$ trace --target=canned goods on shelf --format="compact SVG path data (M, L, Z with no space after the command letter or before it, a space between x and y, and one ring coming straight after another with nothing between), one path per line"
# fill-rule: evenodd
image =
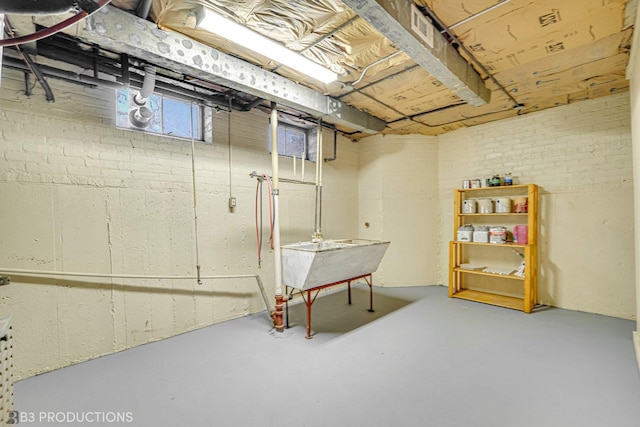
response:
M514 205L513 209L515 213L527 213L528 211L528 197L524 196L520 196L522 197L515 197L514 200Z
M506 227L500 226L494 226L489 228L489 242L497 244L505 244L507 240L507 231Z

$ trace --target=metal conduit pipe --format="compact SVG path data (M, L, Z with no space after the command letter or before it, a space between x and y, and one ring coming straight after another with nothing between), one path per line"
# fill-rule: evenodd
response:
M457 22L448 27L449 30L453 29L468 22L493 10L497 8L502 6L511 1L512 0L500 0L500 2L481 11Z
M46 100L51 103L55 102L55 97L38 64L36 64L28 53L20 48L20 46L16 46L15 48L23 59L26 66L35 76L38 81L45 92ZM5 31L11 38L15 37L15 32L7 16L4 16ZM27 96L32 95L27 85L25 92ZM0 33L0 38L3 36Z
M399 50L398 51L385 57L378 60L366 66L363 70L360 76L357 80L352 83L351 83L346 86L350 86L352 89L356 89L353 87L360 82L364 77L367 71L373 67L390 59L404 52Z
M305 181L294 179L283 178L279 178L279 182L284 183L298 184L315 186L315 183L310 181ZM252 178L262 179L263 177L262 175L257 173L258 172L253 171L248 175ZM271 178L272 180L272 177L268 177Z
M103 273L69 272L53 271L35 270L8 268L0 268L0 273L5 273L21 275L51 276L72 277L86 277L97 278L120 279L130 279L143 280L147 279L154 280L198 280L197 276L149 275L119 274ZM266 306L268 314L271 320L273 311L267 297L263 284L259 275L253 274L241 274L237 275L222 275L202 276L198 277L203 280L234 279L238 279L255 278Z
M49 66L41 64L37 64L45 77L61 79L73 83L81 83L85 86L105 86L119 88L123 86L123 85L115 81L110 81L76 73L71 71L59 69ZM30 68L21 61L15 58L5 56L3 59L3 66L22 71L30 71Z
M34 74L37 80L45 92L45 96L47 101L51 103L55 102L55 97L51 88L46 80L44 75L37 64L33 60L27 52L22 54L25 62L30 71Z
M136 11L137 16L143 19L147 19L149 15L152 5L152 0L141 0L138 5Z
M458 37L451 32L449 27L446 26L428 6L423 6L429 16L439 27L443 29L442 32L447 34L453 42L457 44L480 70L492 80L498 87L514 104L514 108L518 109L522 109L522 104L519 103L506 89L486 68L458 38ZM507 2L503 2L495 6L500 6Z
M326 162L335 161L337 157L337 132L335 128L333 131L333 137L334 135L333 142L333 157L329 158L324 158L324 162Z
M139 76L140 75L124 73L128 75L127 80L121 83L122 77L118 76L118 81L111 81L56 68L50 66L39 64L40 69L45 77L53 78L87 87L108 87L117 89L131 87L137 89L142 89L143 77ZM223 107L228 107L228 99L222 95L217 96L200 92L196 90L192 90L171 84L156 80L154 92L169 96L189 102L196 100L206 104L214 104ZM3 59L3 66L9 68L27 72L31 71L23 62L15 58L5 56ZM255 100L250 104L241 104L234 99L232 103L234 109L241 111L249 111L247 107L259 100Z

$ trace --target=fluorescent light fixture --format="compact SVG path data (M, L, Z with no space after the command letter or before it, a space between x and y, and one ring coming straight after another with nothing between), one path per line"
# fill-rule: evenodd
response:
M207 8L201 7L197 13L196 27L208 31L275 61L292 69L298 71L326 84L337 80L337 74L296 52L290 50L283 45L241 25L227 19Z

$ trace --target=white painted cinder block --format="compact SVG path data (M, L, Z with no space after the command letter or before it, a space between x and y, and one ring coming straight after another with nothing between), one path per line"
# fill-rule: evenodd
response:
M441 282L446 282L446 243L451 237L453 223L451 210L453 189L460 186L463 179L489 177L495 173L512 172L521 183L537 183L540 187L540 245L539 295L542 303L572 309L627 318L635 318L634 291L632 172L629 95L619 94L461 130L440 136L439 165L440 194L442 205Z
M620 94L472 127L434 137L374 136L360 141L360 205L360 237L392 241L381 267L385 286L438 283L448 285L448 243L453 234L453 189L461 187L464 179L485 178L511 171L521 183L537 183L540 187L540 244L539 295L542 303L566 308L627 318L635 318L634 289L632 174L629 95Z
M86 90L55 81L50 81L58 102L48 104L38 86L30 100L20 95L23 84L21 73L7 71L0 92L0 193L3 199L0 209L0 267L106 273L180 275L196 275L196 264L190 141L115 129L110 118L115 95L113 90ZM265 309L254 279L205 281L200 286L193 280L56 279L17 281L2 290L0 313L14 315L16 350L16 380L29 376ZM271 159L267 149L268 115L258 111L246 113L235 112L231 115L233 163L229 171L228 113L214 115L214 144L195 144L198 215L198 246L202 275L259 274L270 296L274 294L273 254L268 249L266 230L262 268L258 268L255 232L255 180L248 177L251 171L271 174ZM338 137L338 159L324 166L323 232L326 238L357 238L358 150L349 140ZM314 187L281 184L281 210L282 244L309 240L313 231ZM282 157L281 177L292 178L292 160ZM315 163L306 162L306 179L313 180ZM227 206L230 194L237 198L237 206L232 214ZM268 230L268 214L265 207L264 226ZM332 141L332 135L327 131L324 141ZM266 185L263 206L268 206ZM270 328L265 318L265 334Z
M354 144L339 136L337 161L324 164L323 232L326 238L360 238L392 241L374 282L388 286L446 284L447 243L452 233L452 192L463 180L511 171L522 182L535 182L541 186L540 290L541 302L568 308L628 318L635 316L634 298L629 99L624 93L436 136L375 136ZM190 143L112 128L104 104L113 105L113 91L89 92L55 81L50 82L61 100L53 109L37 87L30 101L19 95L23 84L21 74L5 70L0 91L0 192L4 197L0 209L0 266L52 270L72 269L135 274L196 274ZM5 297L0 300L0 313L14 316L17 379L264 309L255 283L250 280L224 280L197 285L192 281L70 280L52 279L44 281L16 282L4 289ZM228 131L229 114L214 115L214 145L196 144L200 260L203 274L260 274L269 294L273 294L273 257L264 245L262 269L257 266L254 224L255 180L248 178L249 172L270 173L271 162L266 146L268 116L259 112L231 114L233 165L229 171ZM313 227L314 187L281 184L282 244L309 240ZM281 177L293 178L291 159L282 159ZM230 214L226 201L232 193L239 206ZM314 163L306 162L306 179L313 180ZM332 144L325 144L324 158L332 155ZM327 131L325 142L333 138Z

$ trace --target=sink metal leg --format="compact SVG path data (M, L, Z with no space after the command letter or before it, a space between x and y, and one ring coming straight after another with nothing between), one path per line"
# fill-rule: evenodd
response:
M373 305L373 299L372 280L372 275L369 275L367 279L367 277L365 277L365 280L369 287L370 293L370 308L367 310L370 312L374 312Z

